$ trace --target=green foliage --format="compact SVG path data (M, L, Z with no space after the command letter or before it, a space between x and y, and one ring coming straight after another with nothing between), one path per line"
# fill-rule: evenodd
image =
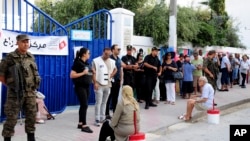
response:
M87 15L95 11L102 9L111 9L121 7L128 9L135 12L134 25L134 32L136 35L152 37L155 45L163 45L167 44L169 33L169 7L162 1L157 5L155 0L61 0L52 4L50 0L40 0L37 5L44 11L60 23L60 24L65 25L71 22ZM214 45L238 47L245 47L240 42L240 40L237 34L238 30L234 27L230 18L225 10L225 0L210 0L209 4L212 10L202 9L195 10L190 7L178 7L177 20L177 44L180 45L187 43L191 43L195 46L203 47L209 45ZM57 28L50 24L46 18L36 13L36 18L33 31L36 32L50 33ZM94 18L87 23L85 21L81 24L75 25L77 29L96 28L93 23L96 23L98 19ZM99 29L100 32L94 34L95 37L99 37L99 33L104 34L100 37L106 36L105 32ZM100 23L101 27L105 25L104 23Z
M96 11L100 9L109 9L107 10L113 9L118 7L122 7L129 10L134 12L139 8L143 6L148 0L93 0L94 2L94 10Z
M192 8L184 7L178 7L177 22L177 33L178 41L181 42L189 42L193 39L197 37L197 35L199 32L199 28L200 24L198 19L196 15L196 13Z
M63 0L52 3L51 0L42 0L38 2L37 3L38 7L53 18L60 23L60 24L65 25L71 22L89 14L93 12L93 1L91 0ZM35 23L33 28L34 32L41 32L47 34L48 34L55 30L56 28L56 26L51 24L47 18L40 14L36 14L36 16Z
M163 3L153 6L148 6L138 9L135 15L134 27L135 33L136 35L145 36L149 36L153 38L153 41L155 45L166 44L168 40L168 27L169 23L168 19L169 15L168 7L164 4Z
M224 15L226 13L225 8L225 0L210 0L210 3L209 4L212 10L213 10L217 13L216 14L220 16L220 15Z

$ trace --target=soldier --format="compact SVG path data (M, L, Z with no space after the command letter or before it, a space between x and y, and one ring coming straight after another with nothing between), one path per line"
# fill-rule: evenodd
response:
M215 50L212 50L208 52L208 56L205 60L203 64L204 75L205 75L208 80L208 84L209 83L213 86L214 90L214 92L215 92L217 88L216 84L217 78L218 72L219 74L219 70L218 66L220 66L220 64L218 56L216 56L216 54ZM215 105L217 105L216 103Z
M39 86L40 82L40 78L34 56L30 53L26 51L29 49L29 39L28 35L22 34L16 37L17 43L18 48L14 51L8 54L5 59L2 60L0 64L0 80L7 88L7 97L6 102L4 107L4 111L6 116L6 121L3 127L2 136L4 137L4 141L11 141L11 138L14 134L14 128L16 124L19 111L23 109L25 113L26 120L25 121L25 131L27 134L27 141L35 141L34 133L35 133L36 114L37 110L36 105L36 96L35 91Z

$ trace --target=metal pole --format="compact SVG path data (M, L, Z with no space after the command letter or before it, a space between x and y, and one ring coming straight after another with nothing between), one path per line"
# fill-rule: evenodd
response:
M177 17L176 19L177 13L177 0L170 0L170 4L169 11L170 9L169 16L169 47L173 48L176 53L177 50L177 19L176 21Z

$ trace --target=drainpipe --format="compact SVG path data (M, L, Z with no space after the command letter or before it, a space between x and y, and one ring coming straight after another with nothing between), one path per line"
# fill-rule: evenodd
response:
M169 43L168 41L169 47L173 48L176 53L177 49L177 0L170 0L170 4L169 11L170 9L169 16Z

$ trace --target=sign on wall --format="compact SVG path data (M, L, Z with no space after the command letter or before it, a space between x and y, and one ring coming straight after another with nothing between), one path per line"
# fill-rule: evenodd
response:
M84 41L92 41L92 31L90 30L71 30L71 40Z
M30 38L30 45L29 52L33 53L31 54L44 55L68 55L68 37L66 36L29 36ZM17 48L16 41L16 36L20 34L20 33L3 30L2 31L2 38L0 38L0 48L2 51L2 53L8 53L13 51Z

